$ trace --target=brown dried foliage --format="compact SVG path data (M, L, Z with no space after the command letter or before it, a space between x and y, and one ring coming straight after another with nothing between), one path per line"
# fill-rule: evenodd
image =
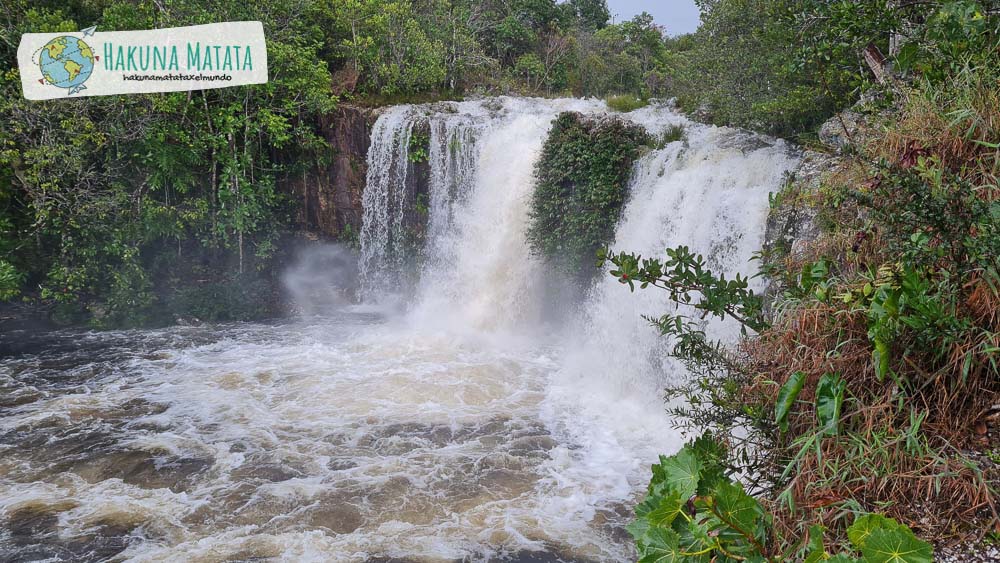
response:
M1000 194L996 188L997 182L999 149L989 146L1000 140L1000 80L988 74L973 73L962 78L965 87L936 92L930 95L923 91L910 91L905 93L905 109L897 121L881 135L873 137L867 148L868 152L889 162L897 162L905 166L920 156L937 155L947 169L978 185L993 187L986 193L990 199L996 199ZM962 94L962 99L948 99L950 93L958 91Z
M958 447L979 438L974 432L978 417L997 400L997 385L984 378L970 378L966 384L951 390L948 385L928 385L904 398L917 411L929 415L920 428L928 447L907 450L906 431L910 421L900 415L898 390L891 381L878 381L872 361L865 316L827 303L813 302L784 314L781 322L746 346L759 375L745 392L755 402L774 405L779 387L770 382L782 382L796 370L807 374L799 408L790 419L789 436L800 436L817 431L814 404L817 383L824 373L840 373L854 401L846 401L842 424L848 432L822 440L822 460L811 450L800 460L790 484L796 504L806 515L776 511L783 525L791 528L803 521L819 522L832 529L841 529L848 523L837 520L841 503L851 498L867 509L896 518L927 538L957 540L974 531L969 524L997 522L997 508L988 481L998 475L982 475L962 461ZM788 440L780 445L772 469L779 473L796 450ZM903 363L893 366L902 376L918 379L920 375ZM989 531L992 526L979 526L980 531Z
M819 457L814 449L801 456L788 484L797 508L793 515L772 500L778 526L800 535L802 522L821 523L834 530L845 529L844 510L855 501L865 510L883 513L907 525L924 538L945 542L975 539L1000 528L1000 504L996 497L1000 482L1000 467L981 456L976 464L969 461L979 451L1000 447L1000 415L994 407L1000 403L1000 376L982 351L1000 346L1000 281L978 272L963 285L961 314L982 330L955 344L943 358L931 356L931 351L910 350L905 338L894 343L892 369L906 384L903 392L891 378L879 382L874 365L866 312L838 302L804 301L779 311L773 327L743 345L754 377L743 393L749 403L774 406L780 387L793 372L802 371L807 377L786 433L779 438L770 460L770 474L780 474L799 450L792 440L818 431L813 405L819 379L826 373L835 373L846 379L849 399L845 400L841 434L822 439ZM1000 141L1000 84L990 81L970 84L963 100L941 100L912 93L894 127L869 142L866 156L905 166L921 157L936 156L951 170L983 189L979 193L990 200L997 197L998 150L984 144ZM822 257L836 262L842 285L834 295L864 282L858 274L870 267L899 260L888 254L877 229L863 230L863 211L849 203L831 211L819 192L815 203L837 227L790 254L783 265L792 273ZM871 173L863 158L846 159L824 179L827 186L864 190ZM959 120L948 112L960 105L970 110ZM911 413L927 416L913 433ZM971 367L966 363L971 351L976 360Z

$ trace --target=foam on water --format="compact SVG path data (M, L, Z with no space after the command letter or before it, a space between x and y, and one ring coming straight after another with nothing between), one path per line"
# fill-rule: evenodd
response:
M408 264L400 253L409 140L417 119L429 121L431 177L428 234L421 271L403 314L373 304L346 306L340 292L325 291L308 265L289 270L289 291L315 302L301 310L314 315L297 322L103 333L59 333L36 345L38 353L0 360L0 511L6 525L0 533L0 551L5 557L61 560L216 561L261 558L280 561L358 561L393 557L419 561L515 559L526 552L544 552L563 560L624 561L635 556L622 528L648 477L648 465L683 443L664 413L662 387L684 372L664 357L664 343L640 316L666 310L664 296L652 290L632 294L609 276L598 278L576 313L565 314L561 324L543 317L548 280L542 263L528 252L525 236L534 167L553 118L564 110L604 114L601 101L505 99L397 108L383 114L374 127L360 264L365 290L374 296L398 289ZM631 197L617 229L614 248L652 255L682 243L706 254L714 270L749 273L751 253L760 247L769 192L796 162L783 143L689 122L665 108L647 108L626 116L657 133L674 123L686 126L687 139L650 152L636 162ZM342 249L329 249L304 260L342 265ZM705 327L715 335L731 336L734 327L719 322Z

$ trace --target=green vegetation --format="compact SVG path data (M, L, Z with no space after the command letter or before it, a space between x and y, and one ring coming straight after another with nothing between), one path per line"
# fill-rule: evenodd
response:
M555 121L536 168L536 186L532 197L531 220L527 235L533 251L549 259L564 272L581 280L589 280L598 270L593 267L595 252L610 242L628 193L628 182L633 162L637 158L641 146L651 142L643 128L617 119L594 121L575 113L568 112L560 115Z
M661 149L671 143L685 140L686 136L686 131L684 125L671 125L665 130L661 134L658 139L657 147Z
M571 93L576 95L651 94L663 69L664 56L663 31L645 14L617 25L608 24L610 17L605 0L507 0L348 0L334 3L332 14L322 15L337 32L326 40L326 47L345 64L345 70L360 75L360 93L409 97L422 92Z
M812 526L803 540L781 537L773 523L774 517L739 484L730 480L722 460L727 456L717 443L706 435L687 445L671 457L661 456L659 464L653 466L653 476L644 501L636 507L637 520L630 524L629 531L636 539L641 563L658 563L672 561L803 561L812 562L826 560L844 562L858 561L855 552L860 552L864 560L897 563L929 563L933 561L931 545L916 538L912 531L894 520L875 514L859 515L847 530L851 549L844 553L831 554L826 550L822 525Z
M150 3L57 4L72 12L46 7L46 3L16 1L5 6L5 37L2 52L5 69L0 85L4 93L0 105L0 224L5 224L0 260L16 271L17 289L4 291L5 299L20 298L49 306L55 319L70 322L89 320L106 327L173 321L174 314L209 319L241 318L240 309L195 305L215 300L219 293L248 295L250 302L269 304L274 301L266 290L274 264L273 252L291 213L289 202L277 185L321 159L325 144L315 129L318 116L333 109L328 69L310 62L321 56L322 33L311 18L293 17L278 3L254 4L222 1L206 12L198 3L173 2L169 11ZM268 31L269 59L279 69L267 86L138 96L99 97L31 103L21 97L14 52L20 32L74 31L95 23L106 29L135 29L261 18ZM189 296L204 291L207 297L192 300Z
M665 261L620 252L605 254L623 285L666 290L681 311L648 319L674 343L672 352L691 369L692 379L666 391L684 406L671 408L682 429L711 433L655 467L648 495L631 528L644 561L754 560L834 560L931 561L930 542L979 541L1000 523L996 508L1000 472L989 458L992 419L985 418L1000 394L1000 261L1000 186L1000 93L996 62L1000 48L1000 17L973 1L935 2L904 6L881 2L838 2L721 0L703 3L703 26L695 35L669 41L675 91L682 107L717 123L808 137L817 125L865 90L868 103L855 108L859 125L845 132L846 144L816 191L793 181L771 200L773 212L788 206L810 206L822 231L817 238L762 254L762 269L781 289L770 306L741 279L730 280L704 269L704 260L683 247L667 250ZM712 341L684 316L685 308L696 314L731 318L744 325L744 339L735 350ZM865 62L862 49L871 45L892 56L887 66ZM727 480L737 474L753 495Z
M639 109L648 105L648 100L629 95L610 96L606 101L609 108L615 111L625 113Z
M928 561L928 541L978 540L998 525L997 477L995 432L985 417L1000 396L1000 185L1000 19L994 6L970 0L917 2L790 0L699 0L703 23L696 33L669 39L647 14L612 25L604 0L288 0L192 2L10 0L3 5L0 59L0 299L42 306L57 320L109 327L170 322L179 315L211 320L252 318L273 312L278 249L291 235L296 207L289 184L331 157L321 128L338 104L430 100L482 93L570 94L605 98L614 111L634 111L652 97L675 98L682 110L703 121L796 138L818 148L818 126L853 104L859 126L845 128L837 163L815 191L791 181L771 204L810 206L822 231L817 239L762 255L762 270L781 287L773 304L754 293L745 278L726 279L685 247L667 250L664 259L605 252L623 285L666 291L679 310L649 317L693 375L667 393L685 400L671 410L685 431L711 433L655 467L648 495L631 528L644 561L817 560ZM28 102L21 97L14 52L21 33L167 27L233 20L262 20L268 40L272 80L266 85L205 91ZM629 172L643 147L683 141L684 128L674 126L657 139L620 120L594 121L566 113L557 119L537 168L529 237L532 249L577 282L589 278L594 253L609 243L627 194ZM735 319L746 335L736 351L710 339L687 314ZM419 132L410 142L413 165L427 164L427 135ZM428 201L418 194L415 215L425 218Z

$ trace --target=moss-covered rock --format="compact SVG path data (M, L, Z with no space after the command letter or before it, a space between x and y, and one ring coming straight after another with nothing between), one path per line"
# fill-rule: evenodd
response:
M590 279L598 270L594 267L597 251L611 242L616 224L628 195L629 180L633 162L652 141L642 127L617 118L591 119L578 113L568 112L560 115L555 121L535 170L536 186L532 201L528 239L533 251L544 257L567 274L581 280Z

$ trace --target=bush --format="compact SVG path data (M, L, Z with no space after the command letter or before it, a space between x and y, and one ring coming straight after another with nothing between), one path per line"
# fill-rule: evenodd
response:
M535 170L536 187L533 194L527 238L533 251L551 261L564 272L578 279L590 279L598 270L593 266L597 251L610 242L628 193L628 183L633 161L638 157L641 147L649 143L650 139L642 127L616 119L597 121L587 119L576 113L564 113L556 119Z
M23 281L23 274L16 269L13 265L6 261L0 259L0 302L5 301L9 301L17 297L20 293L20 286Z

